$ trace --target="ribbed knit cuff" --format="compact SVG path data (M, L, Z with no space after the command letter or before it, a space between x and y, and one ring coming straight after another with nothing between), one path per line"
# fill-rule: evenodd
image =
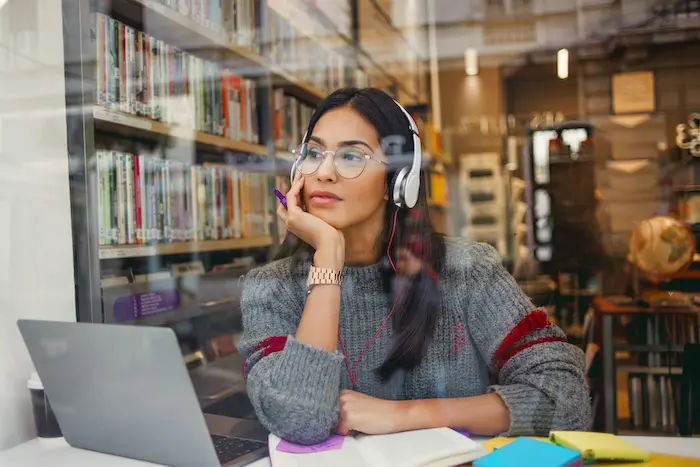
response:
M508 432L501 435L508 436L517 436L532 435L547 436L554 420L554 411L552 401L540 391L530 386L519 384L511 385L495 385L488 388L487 393L497 393L502 399L509 410L510 416L510 426Z
M343 357L336 352L332 353L300 342L289 335L278 365L278 377L284 382L285 390L291 400L295 400L303 404L326 405L333 404L338 395L340 383L340 373L343 361Z

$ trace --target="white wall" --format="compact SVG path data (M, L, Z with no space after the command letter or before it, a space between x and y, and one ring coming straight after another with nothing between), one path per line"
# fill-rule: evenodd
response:
M74 290L65 113L61 0L0 0L0 451L33 437L33 426L26 382L32 370L32 364L16 327L17 318L36 318L60 320L75 320Z

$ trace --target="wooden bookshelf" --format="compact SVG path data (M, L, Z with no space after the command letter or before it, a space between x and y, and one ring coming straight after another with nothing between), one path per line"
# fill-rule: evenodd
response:
M117 245L101 246L99 252L100 259L130 258L203 252L230 250L237 250L270 246L272 243L272 237L268 236L262 236L260 237L254 237L216 240L162 243L149 245Z
M155 0L112 0L118 6L123 15L135 21L143 17L146 21L147 30L156 31L158 38L182 50L231 68L235 68L242 77L258 77L267 75L271 76L273 86L284 88L287 93L314 105L320 102L327 93L297 79L272 65L255 51L230 43L226 37L208 28Z
M158 38L180 49L220 63L231 62L236 68L249 71L241 74L252 76L260 74L255 72L268 67L265 60L253 51L230 43L225 36L196 22L192 19L169 7L155 0L112 0L113 9L119 10L120 14L130 20L136 22L144 21L146 32L153 31L157 32Z
M95 106L93 113L96 128L117 133L128 137L146 133L156 134L176 137L195 142L199 144L253 154L266 155L268 150L265 146L241 141L233 140L220 136L193 130L176 125L172 125L132 115Z

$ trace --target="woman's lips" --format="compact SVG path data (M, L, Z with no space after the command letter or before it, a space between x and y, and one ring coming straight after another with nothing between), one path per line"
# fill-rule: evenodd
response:
M310 202L313 206L325 207L333 205L341 201L341 200L336 197L321 195L316 195L311 197Z

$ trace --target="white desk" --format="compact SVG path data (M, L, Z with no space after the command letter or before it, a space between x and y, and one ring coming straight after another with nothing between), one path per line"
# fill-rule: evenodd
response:
M0 467L80 467L87 466L114 467L154 467L155 464L81 450L70 447L63 439L35 439L8 450L0 452ZM623 438L644 449L652 452L665 454L700 458L700 438L652 437L623 436ZM270 467L269 459L263 459L249 465L251 467ZM478 442L482 442L487 438L472 438Z

